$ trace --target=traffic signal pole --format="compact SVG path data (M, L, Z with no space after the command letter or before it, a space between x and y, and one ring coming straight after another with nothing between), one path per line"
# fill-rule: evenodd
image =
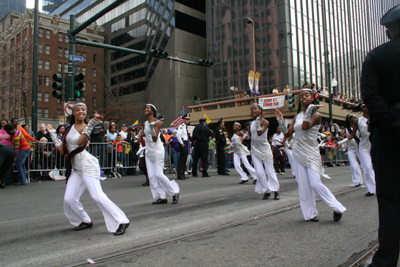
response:
M71 13L70 18L70 28L68 36L69 38L69 47L68 68L68 73L66 79L68 80L67 84L66 93L65 99L68 101L73 101L74 99L74 75L73 77L74 68L72 64L74 62L70 59L70 55L75 55L75 36L70 34L75 28L75 17L74 13L73 16Z

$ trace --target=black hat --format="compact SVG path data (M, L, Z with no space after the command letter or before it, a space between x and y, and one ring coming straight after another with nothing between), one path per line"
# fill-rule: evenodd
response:
M158 114L157 119L163 121L164 120L164 116L163 115L159 115Z
M381 19L380 21L381 25L386 26L386 27L395 22L400 22L400 4L392 8L388 11L386 13Z
M200 121L198 122L204 122L208 120L206 118L202 118L198 120Z
M132 127L134 126L129 126L131 127L128 127L127 131L131 131L129 130L135 131L136 129Z
M222 123L223 122L223 118L220 118L217 122L218 125Z
M184 114L186 115L182 116L182 119L189 119L190 121L190 114Z

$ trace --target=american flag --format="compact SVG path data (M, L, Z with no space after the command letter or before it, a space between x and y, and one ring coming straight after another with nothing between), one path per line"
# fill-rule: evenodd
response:
M173 120L170 126L173 127L177 127L181 124L183 123L183 119L182 118L184 115L184 109L183 107L180 113L176 118L176 119Z

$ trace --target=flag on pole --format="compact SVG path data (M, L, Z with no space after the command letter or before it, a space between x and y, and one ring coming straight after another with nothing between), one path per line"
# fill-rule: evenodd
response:
M211 123L211 121L204 112L204 118L206 118L206 123L207 125Z
M173 127L177 127L181 124L183 123L183 119L182 118L184 115L184 107L183 107L180 113L172 122L170 126Z
M139 123L138 119L132 126L133 128L137 128L139 124Z

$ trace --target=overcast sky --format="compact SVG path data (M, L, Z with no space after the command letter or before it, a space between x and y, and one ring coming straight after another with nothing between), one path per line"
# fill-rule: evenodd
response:
M35 2L35 0L26 0L26 7L29 8L34 8ZM42 0L39 0L39 11L42 11Z

